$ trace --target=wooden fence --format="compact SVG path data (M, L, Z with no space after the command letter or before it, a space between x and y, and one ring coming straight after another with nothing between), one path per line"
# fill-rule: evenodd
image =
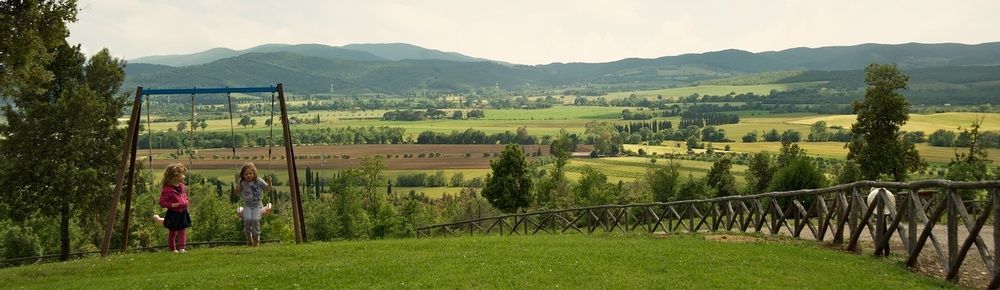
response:
M818 241L830 241L852 251L862 251L860 244L870 238L875 256L887 256L890 252L890 245L902 245L907 267L914 267L930 240L930 253L925 253L945 271L947 280L957 280L959 271L973 246L992 278L987 289L997 289L1000 282L1000 232L1000 192L1000 181L958 182L943 180L929 180L906 183L862 181L825 188L673 202L619 205L607 205L496 216L422 227L416 230L418 237L447 236L467 234L500 235L526 235L540 233L564 233L568 231L582 233L621 231L668 232L730 231L763 233L773 235L784 234L799 238L810 237ZM987 195L979 201L963 201L962 192ZM991 251L981 233L988 222L991 226ZM895 195L880 189L868 202L869 188L886 188ZM945 227L945 233L934 234L934 226Z

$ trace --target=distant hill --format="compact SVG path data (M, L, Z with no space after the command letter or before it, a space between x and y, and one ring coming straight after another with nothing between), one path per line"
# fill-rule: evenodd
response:
M355 61L395 61L407 59L418 60L440 60L466 62L491 61L486 59L470 57L457 53L424 48L414 45L399 43L391 43L387 44L352 44L341 47L337 47L320 44L299 44L295 45L283 44L266 44L243 50L236 50L225 48L215 48L192 54L178 55L147 56L129 60L133 63L144 63L174 66L185 66L205 64L218 60L234 57L250 53L290 52L306 56Z
M773 52L765 52L758 54L782 63L788 68L797 69L820 70L848 70L862 68L869 63L897 63L903 68L917 68L951 66L984 65L1000 65L1000 42L972 45L951 43L933 44L912 43L895 45L879 44L866 44L851 46L841 46L814 48L796 48Z
M171 70L177 68L172 66L154 64L144 63L128 63L125 69L126 76L131 76L144 74L148 74Z
M213 61L238 55L238 51L227 48L223 48L219 47L196 53L180 55L162 55L141 57L129 60L129 63L139 63L154 64L172 66L187 66L208 63Z
M128 75L125 87L188 87L247 86L282 82L293 92L328 92L332 84L336 91L355 93L403 93L415 89L454 91L466 91L481 87L490 87L500 83L507 87L550 86L570 81L538 69L522 66L511 67L490 62L463 62L432 60L405 60L390 62L351 61L308 56L287 52L251 53L206 64L182 67L148 73Z
M843 47L797 48L774 52L753 53L739 50L730 50L647 59L630 58L606 63L559 63L531 66L502 64L403 44L375 44L349 45L352 49L313 44L297 45L272 44L255 47L209 63L177 67L159 66L131 62L127 78L128 84L141 84L148 87L229 86L284 82L292 90L303 93L328 92L332 84L334 91L345 93L403 93L415 90L437 90L451 92L463 92L497 85L509 89L537 89L597 85L644 87L684 86L717 80L734 81L766 80L770 82L824 82L828 87L862 87L864 65L874 62L894 62L911 75L911 88L915 90L994 91L1000 79L1000 42L976 45L950 44L909 44L891 45L869 44ZM225 55L225 49L191 56L203 60Z
M367 52L389 60L395 61L407 59L414 60L439 60L465 62L492 61L487 59L471 57L454 52L446 52L403 43L379 43L375 44L351 44L341 47L347 49Z
M318 44L300 44L296 45L280 44L266 44L243 50L234 50L226 48L215 48L193 54L179 55L148 56L129 60L130 63L144 63L164 65L179 67L204 64L227 58L230 58L250 53L289 52L307 56L335 59L358 61L386 61L386 59L367 52L347 49Z

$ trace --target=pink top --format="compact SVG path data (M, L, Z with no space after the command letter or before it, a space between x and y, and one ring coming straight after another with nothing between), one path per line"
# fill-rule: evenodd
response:
M164 185L162 189L159 204L163 207L176 212L183 212L188 208L189 202L186 187L182 182L179 186L175 187L171 185ZM178 207L171 208L172 203L178 203Z

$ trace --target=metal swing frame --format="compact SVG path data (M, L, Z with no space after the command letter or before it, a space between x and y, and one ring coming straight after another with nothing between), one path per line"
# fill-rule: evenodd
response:
M125 204L123 216L122 243L121 251L125 251L128 246L128 234L132 208L131 204L136 173L136 164L137 146L142 107L142 97L154 95L192 95L192 100L195 95L201 94L262 93L277 93L280 106L282 127L288 174L288 182L290 190L296 243L306 242L306 234L301 201L294 150L289 127L289 120L286 105L286 101L282 84L278 82L277 86L261 87L244 87L169 89L145 89L141 86L137 87L128 126L128 130L117 172L117 176L102 240L100 247L100 256L107 256L115 222L119 202L124 188L125 198Z

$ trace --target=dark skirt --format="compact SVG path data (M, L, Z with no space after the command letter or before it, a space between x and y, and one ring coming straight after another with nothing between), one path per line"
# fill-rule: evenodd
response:
M164 219L163 226L171 230L182 230L191 227L191 219L187 209L182 212L177 212L168 210Z

